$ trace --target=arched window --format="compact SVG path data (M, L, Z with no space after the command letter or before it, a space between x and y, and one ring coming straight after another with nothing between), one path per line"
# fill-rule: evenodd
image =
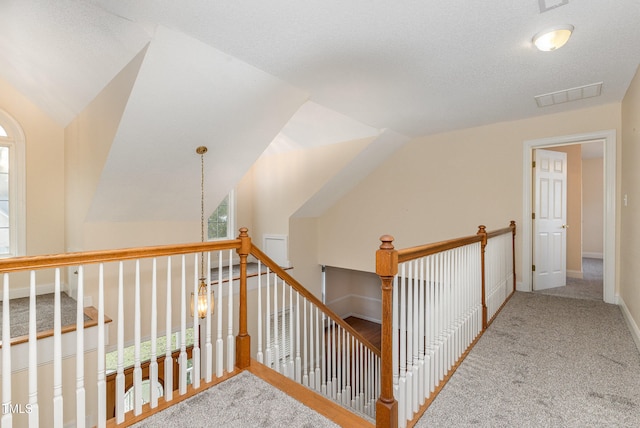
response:
M25 254L25 226L26 222L25 215L25 143L24 134L18 123L8 114L0 109L0 257L11 257Z

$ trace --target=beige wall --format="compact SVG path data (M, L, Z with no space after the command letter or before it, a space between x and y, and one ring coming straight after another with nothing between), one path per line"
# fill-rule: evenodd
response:
M326 305L340 317L345 318L349 316L353 316L375 322L381 323L381 285L379 277L373 273L337 268L327 267L326 272Z
M23 129L25 137L26 171L26 255L51 254L64 252L65 234L64 214L65 184L64 180L65 164L64 129L59 126L6 81L0 79L0 107L15 119Z
M250 234L257 247L263 248L263 234L274 234L287 235L289 239L288 258L294 268L292 275L319 297L320 293L320 267L317 256L317 228L315 219L292 218L293 214L299 209L339 171L369 143L371 138L352 141L264 156L259 159L250 171L252 199L251 203L253 227Z
M566 262L567 276L579 278L582 278L582 170L581 145L571 145L547 149L549 150L567 153L567 224L569 227L566 234L567 238Z
M624 98L622 105L622 178L621 188L622 198L627 195L627 205L621 206L620 248L619 257L620 263L620 297L635 323L635 338L640 349L640 340L638 327L640 323L640 229L637 222L640 218L640 70L635 76Z
M609 104L603 106L445 133L416 139L395 154L322 216L319 220L319 262L327 265L365 271L374 271L374 254L379 245L378 236L389 234L394 235L396 247L401 248L476 233L478 224L483 223L490 229L506 227L511 219L520 223L522 218L523 141L558 136L614 129L619 131L620 117L620 104ZM521 275L521 239L516 237L517 274Z
M253 205L254 239L261 239L257 242L261 245L263 234L278 234L289 235L289 219L295 212L369 143L371 139L364 139L347 142L262 156L254 165L251 170L253 181Z
M585 257L602 258L604 250L603 233L604 182L603 177L604 164L602 158L595 159L583 159L582 163L583 167L582 191L583 195L583 254Z

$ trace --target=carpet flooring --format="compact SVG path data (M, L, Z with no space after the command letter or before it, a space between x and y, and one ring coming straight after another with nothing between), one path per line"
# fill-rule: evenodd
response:
M433 427L640 427L640 356L618 306L598 301L516 292L415 426L420 428ZM248 372L243 373L135 425L140 428L165 427L334 427L332 422Z
M245 371L201 393L131 426L138 428L150 428L161 427L186 428L223 427L228 428L273 427L330 428L339 426L312 410L276 388L248 372Z
M640 356L618 306L596 301L517 292L478 342L415 427L640 427Z
M29 331L29 297L10 299L10 312L11 338L28 335ZM54 293L49 293L36 296L36 324L38 333L49 330L53 330L54 322ZM60 294L61 300L61 324L63 327L69 325L75 325L76 321L76 301L63 292ZM2 330L2 317L3 309L0 301L0 333ZM90 318L85 315L83 320L88 321Z
M565 286L539 291L535 291L535 293L565 297L603 301L603 259L582 258L583 279L567 277Z

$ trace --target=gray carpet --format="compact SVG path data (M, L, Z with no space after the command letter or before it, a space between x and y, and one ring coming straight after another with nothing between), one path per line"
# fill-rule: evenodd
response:
M640 355L627 328L619 307L599 302L517 292L478 342L415 427L640 427Z
M11 338L28 335L29 331L29 297L10 299ZM36 296L36 318L37 332L53 330L54 322L54 293L49 293ZM61 326L72 325L76 324L76 301L63 292L60 294L61 300ZM0 302L0 334L2 331L2 312L3 314L2 302ZM85 315L84 318L87 322L90 318Z
M166 427L178 428L231 427L241 428L256 427L304 427L309 428L338 427L334 423L267 383L250 373L245 371L201 393L131 426L141 428Z
M603 301L603 259L582 258L583 279L567 277L566 282L566 286L544 290L538 291L534 293L582 299L596 300Z

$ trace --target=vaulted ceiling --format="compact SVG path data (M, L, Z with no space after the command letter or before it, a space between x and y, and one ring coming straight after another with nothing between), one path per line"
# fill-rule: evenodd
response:
M206 0L88 0L1 0L0 5L0 76L65 127L136 57L144 55L101 178L89 217L95 220L133 219L133 214L148 219L161 212L168 190L177 195L172 204L192 207L197 194L184 193L185 183L200 183L192 149L204 143L215 155L207 158L212 172L209 185L218 189L209 199L217 202L274 140L271 151L378 136L379 154L386 154L382 141L402 142L411 137L621 101L640 61L640 2L636 0L495 0L491 2L443 1L333 0L294 2L288 0L217 2ZM559 24L571 24L576 28L568 44L555 52L539 52L530 41L535 33ZM602 82L600 96L543 107L537 106L534 96ZM144 201L125 213L111 202L121 198ZM373 153L362 157L362 174L381 158ZM143 163L146 179L139 174ZM137 188L126 185L136 180Z

